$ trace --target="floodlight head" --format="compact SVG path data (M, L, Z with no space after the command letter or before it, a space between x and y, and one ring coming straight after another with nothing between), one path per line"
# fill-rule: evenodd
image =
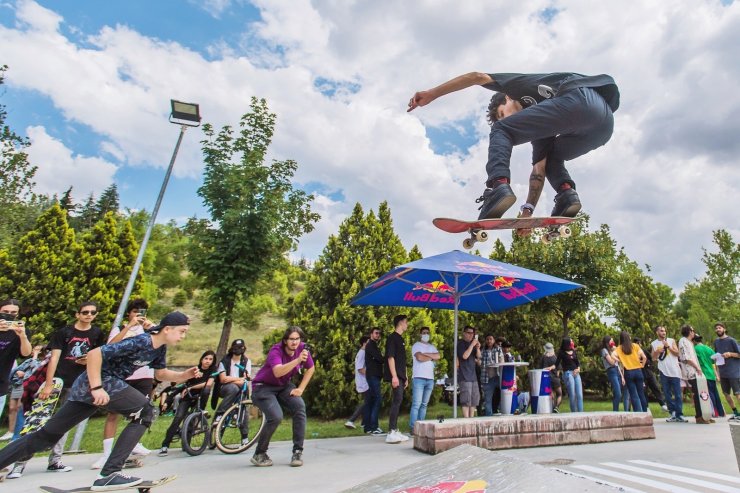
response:
M171 100L171 112L169 121L173 123L196 127L200 125L201 117L199 113L199 105L197 104L181 102L182 101Z

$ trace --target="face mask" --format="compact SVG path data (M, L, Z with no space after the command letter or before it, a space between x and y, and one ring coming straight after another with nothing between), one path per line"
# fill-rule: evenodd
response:
M421 341L426 343L429 342L430 338L430 335L428 334L422 334L421 337Z

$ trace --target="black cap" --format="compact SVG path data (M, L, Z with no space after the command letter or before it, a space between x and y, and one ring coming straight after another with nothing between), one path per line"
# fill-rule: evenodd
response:
M246 346L244 340L242 339L236 339L232 342L231 347L244 347Z
M148 329L148 332L156 334L160 332L164 327L169 326L176 326L189 325L190 321L189 317L181 312L177 311L169 313L162 318L159 324L155 326Z
M512 347L512 343L508 341L503 341L501 344L502 347Z

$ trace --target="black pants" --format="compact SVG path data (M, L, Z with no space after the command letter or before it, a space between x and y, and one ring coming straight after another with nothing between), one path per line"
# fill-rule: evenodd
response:
M252 401L262 412L266 418L265 426L259 436L255 454L266 453L268 449L270 440L283 418L282 406L292 415L293 452L303 450L306 428L306 407L302 397L291 396L290 392L296 388L291 382L283 386L273 386L261 384L254 384Z
M404 393L404 389L406 380L399 379L399 383L398 387L392 389L392 400L389 415L389 431L395 430L399 429L397 423L403 398Z
M489 138L488 161L486 167L489 181L499 178L510 178L510 160L513 146L529 142L533 143L533 164L546 157L546 176L552 187L556 190L564 183L575 185L564 165L565 161L571 160L603 145L611 138L614 122L612 112L606 102L595 90L588 88L580 88L570 90L553 98L526 108L519 112L496 122L492 126Z
M68 431L79 423L95 414L97 406L82 402L68 400L48 422L40 429L8 444L4 449L0 450L0 469L20 460L26 460L37 452L51 448ZM114 394L104 408L108 411L130 417L131 421L121 433L112 451L101 472L104 476L121 471L126 460L150 424L153 417L153 409L147 398L132 387L128 386Z
M645 393L647 397L648 393L647 390L650 390L650 393L661 406L665 405L665 401L662 393L658 385L655 375L651 369L642 367L644 377L646 389Z
M187 415L200 400L201 402L201 396L192 396L187 393L181 398L173 419L168 429L167 430L161 446L164 447L169 447L175 435L177 435L180 431L180 425Z

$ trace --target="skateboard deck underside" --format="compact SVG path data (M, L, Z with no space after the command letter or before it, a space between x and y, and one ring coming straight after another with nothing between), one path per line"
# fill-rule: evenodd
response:
M479 220L475 221L467 221L451 218L434 218L433 223L437 228L450 233L456 233L469 232L473 230L525 229L529 229L551 227L559 226L573 222L576 218L554 216L552 217L507 218Z

